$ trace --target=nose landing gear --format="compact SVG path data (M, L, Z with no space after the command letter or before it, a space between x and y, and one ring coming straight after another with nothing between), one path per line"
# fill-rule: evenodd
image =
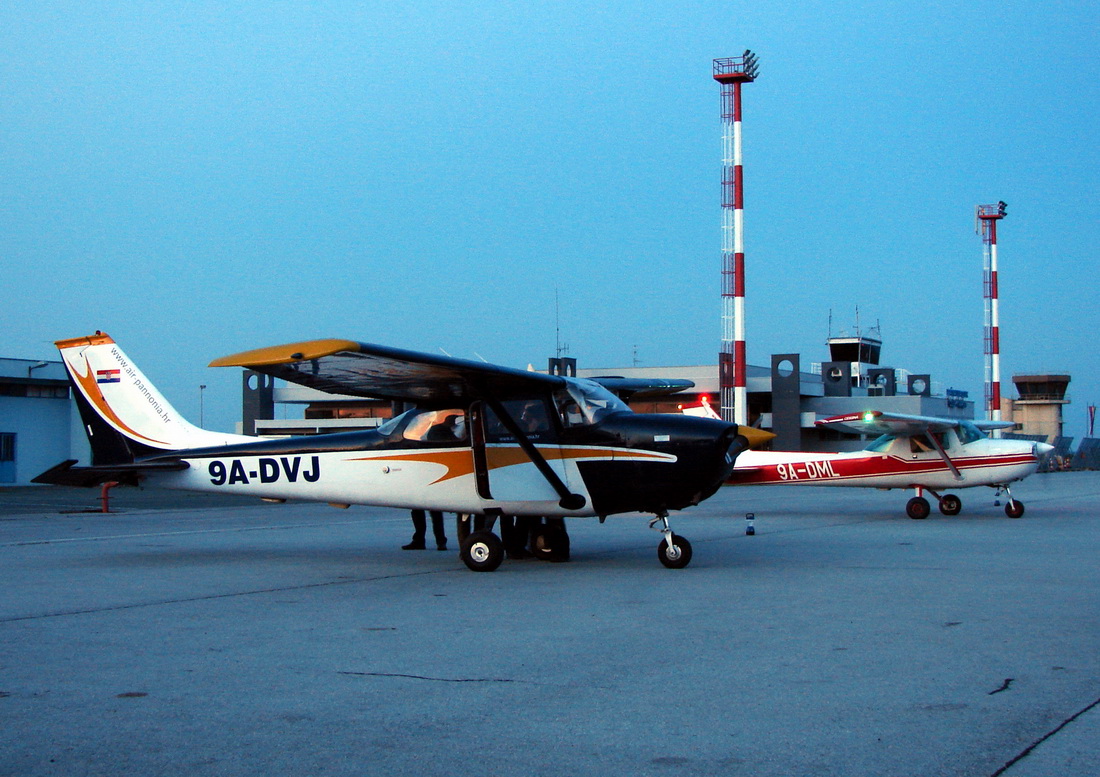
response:
M1002 489L1007 494L1008 500L1005 505L1004 510L1007 517L1015 519L1023 516L1025 510L1023 503L1013 498L1009 486L1006 484L997 487L996 497L999 497ZM994 503L999 505L999 498L997 498Z
M661 513L649 522L650 528L655 528L658 524L662 524L658 531L662 532L663 538L657 548L658 559L666 568L677 569L684 568L690 563L692 556L692 548L690 544L684 537L674 534L669 525L666 513Z

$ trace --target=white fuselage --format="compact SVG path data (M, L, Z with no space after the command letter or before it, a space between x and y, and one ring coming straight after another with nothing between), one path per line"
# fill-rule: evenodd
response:
M983 439L961 444L952 430L945 435L945 452L958 471L957 477L938 451L923 450L908 437L898 437L882 450L866 450L842 453L821 453L746 451L739 456L727 485L769 484L893 488L925 487L930 488L963 488L1003 484L1022 479L1035 472L1040 462L1033 443L1015 440Z
M673 464L676 458L655 452L597 446L539 446L539 450L569 489L585 497L585 507L574 511L560 507L560 497L517 445L489 445L486 449L492 498L481 497L476 483L473 451L470 446L411 450L400 449L333 451L263 455L181 457L190 467L180 471L148 474L148 484L163 488L248 495L274 499L322 501L340 505L367 504L389 507L431 509L480 514L495 509L507 514L558 516L594 516L591 498L577 465L579 461L638 459L651 462L665 460Z

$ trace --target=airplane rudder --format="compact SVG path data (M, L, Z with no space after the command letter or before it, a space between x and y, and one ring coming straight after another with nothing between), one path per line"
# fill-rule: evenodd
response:
M115 463L152 452L181 449L187 446L183 441L186 423L111 338L104 333L98 332L92 336L56 341L68 373L95 458L103 458L105 463Z

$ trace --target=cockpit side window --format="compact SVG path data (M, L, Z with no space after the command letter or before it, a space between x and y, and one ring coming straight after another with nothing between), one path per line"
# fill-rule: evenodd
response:
M912 453L919 453L936 451L934 447L924 434L910 436L910 447ZM944 434L936 432L929 433L942 448L945 447Z
M501 403L504 409L529 439L533 441L548 439L552 430L546 404L542 399L525 399L523 400L508 400ZM487 440L495 442L513 439L513 436L491 407L486 407L485 426Z
M402 437L406 440L444 445L449 444L461 444L468 439L464 410L458 409L438 410L413 411L412 416L402 431Z

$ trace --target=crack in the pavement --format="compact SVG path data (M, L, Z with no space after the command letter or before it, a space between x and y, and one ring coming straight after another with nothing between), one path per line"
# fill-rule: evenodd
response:
M1064 720L1056 727L1030 745L990 776L991 777L999 777L1017 763L1027 757L1040 745L1055 735L1071 723L1100 704L1100 697L1073 715Z
M520 680L512 678L450 678L423 676L410 674L396 673L372 672L341 671L337 673L344 675L370 677L383 677L400 678L452 683L511 683L538 684L531 681Z
M358 584L456 571L452 569L434 570L321 582L301 585L223 593L189 597L65 611L60 611L0 618L0 623L4 623L118 611L168 605L292 591L305 590L332 586Z

